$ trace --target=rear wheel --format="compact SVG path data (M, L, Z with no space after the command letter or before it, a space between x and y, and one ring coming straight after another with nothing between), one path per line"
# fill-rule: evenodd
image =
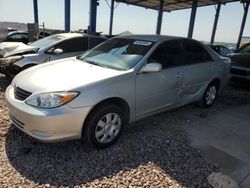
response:
M99 148L104 148L109 146L116 142L117 140L120 136L122 132L124 126L125 120L123 113L124 114L121 108L115 105L111 104L106 104L108 105L102 106L92 112L88 118L84 128L83 138L87 145L91 147Z
M207 108L208 108L213 105L217 98L218 91L219 87L218 83L214 82L213 82L209 84L204 93L202 101L202 106L206 107Z

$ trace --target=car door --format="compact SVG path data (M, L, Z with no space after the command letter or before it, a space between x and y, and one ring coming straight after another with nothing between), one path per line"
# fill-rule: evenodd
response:
M52 47L53 48L47 51L51 51L50 54L50 61L59 59L71 57L80 55L81 54L88 49L88 38L86 37L75 37L77 38L73 38L65 40L59 43ZM53 51L53 50L57 49L61 49L62 51L62 53L58 54L53 53Z
M156 62L162 64L162 71L153 73L138 73L136 79L136 114L137 118L145 116L158 110L173 106L178 103L178 99L180 95L182 83L182 76L181 57L181 48L179 40L170 40L162 43L151 55L147 61L147 63Z
M202 45L198 42L193 40L187 39L183 39L181 43L182 44L183 52L183 77L184 75L182 93L181 99L183 103L187 103L192 101L202 94L204 87L206 87L211 78L212 74L212 61L213 61L210 55Z

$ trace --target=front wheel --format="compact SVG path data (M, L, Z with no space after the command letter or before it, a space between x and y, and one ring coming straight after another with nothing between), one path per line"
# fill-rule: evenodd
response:
M115 143L120 136L122 132L124 126L125 120L123 113L124 114L121 108L115 105L111 104L106 104L108 105L102 106L93 111L88 118L84 128L83 138L87 145L91 147L99 148L99 149L107 147Z
M218 84L214 83L216 82L211 82L213 83L209 84L204 93L202 101L202 106L206 107L207 108L213 105L217 98L218 90Z

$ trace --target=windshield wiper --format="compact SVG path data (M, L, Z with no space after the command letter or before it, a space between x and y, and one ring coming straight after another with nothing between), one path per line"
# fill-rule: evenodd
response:
M120 70L124 71L125 69L120 68L106 65L93 61L87 60L83 58L81 60L86 62L87 63L98 66L110 69Z
M100 63L93 61L83 59L84 61L90 64L100 66L100 67L111 68Z

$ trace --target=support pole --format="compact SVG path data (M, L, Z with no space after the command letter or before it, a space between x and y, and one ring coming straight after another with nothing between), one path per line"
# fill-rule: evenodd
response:
M90 14L89 25L88 32L89 34L97 32L96 31L96 21L97 9L98 1L96 0L90 0Z
M65 32L69 32L70 30L70 0L65 0Z
M37 0L33 0L34 14L34 22L38 24L39 20L38 19L38 7Z
M241 41L244 30L245 24L247 17L249 6L249 2L245 3L247 4L243 4L244 8L244 12L242 22L240 31L236 47L237 50L240 46Z
M188 38L192 38L193 34L194 25L195 21L197 6L197 0L193 0L191 13L189 25L188 36Z
M162 21L163 11L164 0L160 0L159 5L158 17L157 21L156 34L160 34L161 32Z
M219 2L218 2L216 10L216 15L215 16L213 28L211 38L210 44L213 44L214 42L216 32L218 21L219 16L221 7L221 3Z
M110 22L109 31L109 35L112 35L113 21L114 7L114 0L111 0L111 4L110 9L111 9L110 14Z

